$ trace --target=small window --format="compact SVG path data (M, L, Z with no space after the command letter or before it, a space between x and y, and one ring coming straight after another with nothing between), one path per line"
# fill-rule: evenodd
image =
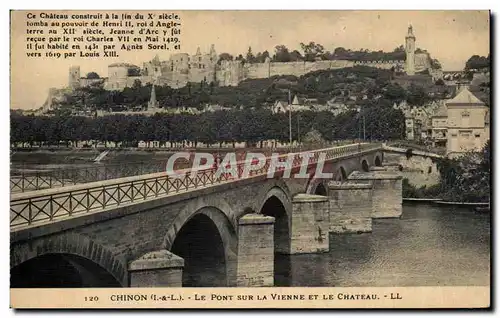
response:
M199 68L201 69L201 64L199 64L198 67Z
M428 174L431 174L432 172L432 166L429 166L428 169Z
M183 62L183 58L181 58L180 61Z
M201 59L203 58L199 57L199 61L203 60Z

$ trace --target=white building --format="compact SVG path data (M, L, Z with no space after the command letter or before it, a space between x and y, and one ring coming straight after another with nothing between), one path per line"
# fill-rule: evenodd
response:
M454 157L458 156L466 152L473 151L480 151L484 146L490 137L489 118L489 109L486 105L470 92L468 88L464 86L454 98L446 102L447 112L447 132L447 155Z

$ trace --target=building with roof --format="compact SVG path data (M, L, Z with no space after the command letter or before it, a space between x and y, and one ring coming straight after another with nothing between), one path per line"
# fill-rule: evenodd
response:
M475 151L480 151L484 146L490 137L489 117L490 115L489 108L480 100L465 86L459 90L458 94L452 99L446 102L447 112L447 155L451 157L456 157L466 152Z
M434 115L431 116L432 128L431 137L434 147L442 147L446 146L447 140L448 125L447 127L448 112L447 107L445 103L441 103L440 107L437 110Z
M273 104L271 108L271 112L274 114L280 113L284 113L288 111L288 102L287 102L283 100L276 100L274 104Z

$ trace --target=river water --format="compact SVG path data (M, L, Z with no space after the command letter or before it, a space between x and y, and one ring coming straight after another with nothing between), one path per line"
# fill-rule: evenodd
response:
M285 256L280 256L277 260L278 274L274 283L278 286L307 286L311 287L328 286L438 286L490 285L490 214L477 214L471 209L425 204L404 204L402 219L389 219L373 220L373 233L342 235L330 235L330 249L329 253Z

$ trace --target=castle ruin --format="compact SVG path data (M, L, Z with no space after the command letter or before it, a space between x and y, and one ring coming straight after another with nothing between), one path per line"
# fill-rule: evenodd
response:
M376 61L329 60L320 60L312 62L301 61L295 62L273 62L268 58L262 63L245 63L240 60L220 60L212 43L208 53L204 53L198 48L195 54L179 53L171 55L169 60L161 61L157 54L151 61L143 63L142 67L126 63L113 63L108 66L108 77L98 79L81 77L79 66L74 66L69 69L69 88L74 88L87 86L98 81L103 81L105 90L122 90L126 87L132 87L138 79L142 85L150 83L157 85L167 85L173 88L178 88L186 86L188 82L198 82L215 83L221 86L236 86L242 81L248 79L267 78L277 75L291 75L300 76L313 71L351 67L358 65L362 65L384 69L404 70L410 76L428 69L430 75L435 79L440 76L432 69L430 55L426 52L415 53L415 46L416 38L413 33L413 27L409 26L405 41L406 60Z

